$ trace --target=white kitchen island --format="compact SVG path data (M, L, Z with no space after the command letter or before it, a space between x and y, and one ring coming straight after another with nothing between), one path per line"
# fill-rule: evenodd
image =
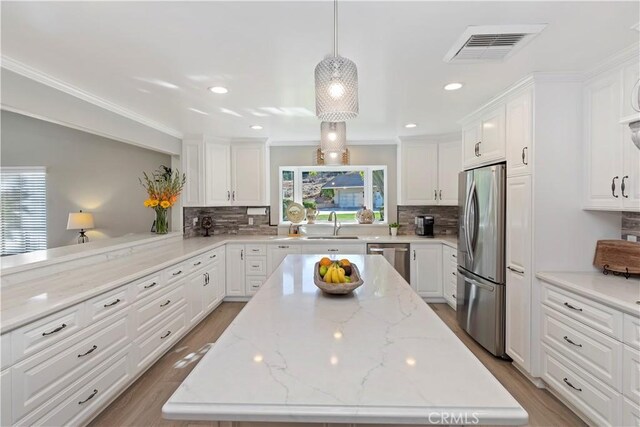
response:
M350 296L329 296L322 293L313 283L314 264L320 259L315 255L289 255L242 311L163 407L164 418L184 420L350 423L403 424L468 424L523 425L529 420L527 413L496 379L409 286L384 258L379 256L348 256L360 269L365 283Z

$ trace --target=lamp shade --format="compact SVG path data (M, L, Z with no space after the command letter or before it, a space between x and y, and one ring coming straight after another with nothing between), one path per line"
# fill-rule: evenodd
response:
M346 149L346 122L321 122L321 151L326 154L330 152L343 153Z
M69 213L67 227L68 230L90 229L94 228L94 219L92 213L86 213L81 211L79 212Z
M357 117L359 112L358 95L358 81L357 68L354 62L346 58L339 56L330 56L321 61L316 67L315 72L316 114L319 119L329 122L342 122Z

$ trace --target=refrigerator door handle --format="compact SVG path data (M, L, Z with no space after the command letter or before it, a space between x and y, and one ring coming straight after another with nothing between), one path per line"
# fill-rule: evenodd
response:
M469 283L473 285L486 290L492 292L495 290L495 286L479 282L466 276L463 276L464 280Z
M474 260L473 251L471 240L471 236L469 228L470 226L470 217L469 213L471 206L473 194L475 193L475 179L472 183L466 202L464 211L465 213L465 225L464 229L465 233L465 242L467 247L468 255L470 259L471 265L473 265L473 258Z

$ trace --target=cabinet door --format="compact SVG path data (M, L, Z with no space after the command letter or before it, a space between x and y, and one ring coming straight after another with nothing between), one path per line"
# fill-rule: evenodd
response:
M506 278L506 353L519 365L527 371L530 371L530 345L531 285L531 264L532 226L531 222L532 202L531 175L507 178L506 263L507 267Z
M465 169L470 169L480 162L476 149L476 145L480 141L479 124L474 122L463 129L463 133L462 137L463 141L463 165Z
M438 155L438 147L436 143L413 142L403 142L401 147L402 155L401 167L400 168L402 175L402 204L411 205L432 205L437 204Z
M621 106L620 99L620 73L614 73L589 84L585 89L584 95L585 105L585 164L586 168L585 185L585 207L599 209L619 209L622 205L622 200L620 188L622 176L622 127L619 123Z
M271 275L275 270L282 262L287 255L292 254L300 254L300 247L296 245L285 245L276 245L268 247L267 260L267 274Z
M219 271L218 273L220 262L216 261L211 263L206 269L205 273L206 275L203 287L204 287L203 302L205 314L209 313L218 303L220 299L220 294L219 290L220 286L219 279Z
M260 144L239 143L231 147L232 195L232 204L242 206L258 206L265 204L265 179L266 179L264 162L265 150L264 145Z
M12 425L12 399L11 374L11 369L7 369L0 372L0 393L2 393L2 398L0 401L0 425L4 426L8 426Z
M205 272L198 272L190 276L187 282L187 297L189 309L188 311L189 315L189 324L196 324L204 315L204 298L206 282L206 276Z
M207 206L221 206L230 205L231 201L230 151L229 145L223 144L205 143L205 175L206 179L205 192L205 202Z
M231 244L226 246L226 296L245 296L245 254L244 245Z
M225 247L221 247L216 250L215 253L218 258L217 275L217 279L215 283L215 287L218 294L219 301L221 301L225 298L226 294L226 260Z
M634 91L634 87L640 79L640 69L638 66L637 59L635 59L622 69L623 76L623 93L621 119L634 121L640 119L640 111L636 110L637 106L632 102L632 97L637 97L634 101L637 105L638 101L637 98L638 94Z
M462 168L461 162L462 156L462 151L461 142L457 141L442 143L438 144L438 201L439 205L458 206L458 175Z
M623 174L621 182L620 193L622 200L624 211L640 211L640 150L635 146L631 140L631 134L629 126L623 125L623 155L624 161L623 170ZM622 185L624 182L624 192Z
M442 269L442 246L434 244L432 245L412 245L411 262L411 285L421 297L430 298L443 298Z
M506 107L506 128L507 176L513 176L531 173L530 166L533 152L532 141L532 92L531 88L519 96L508 103Z
M203 144L201 141L191 141L185 140L183 143L182 156L183 170L186 176L186 180L183 192L183 206L204 206L204 188L205 184L204 171Z
M484 164L505 160L506 155L505 122L505 106L503 105L490 111L482 117L480 128L481 135L478 150L480 156L479 161Z

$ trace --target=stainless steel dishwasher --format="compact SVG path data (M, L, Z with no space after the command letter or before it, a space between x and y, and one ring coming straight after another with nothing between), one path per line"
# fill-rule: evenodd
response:
M367 253L370 254L383 255L394 267L409 284L410 280L410 245L402 243L369 243L367 246Z

